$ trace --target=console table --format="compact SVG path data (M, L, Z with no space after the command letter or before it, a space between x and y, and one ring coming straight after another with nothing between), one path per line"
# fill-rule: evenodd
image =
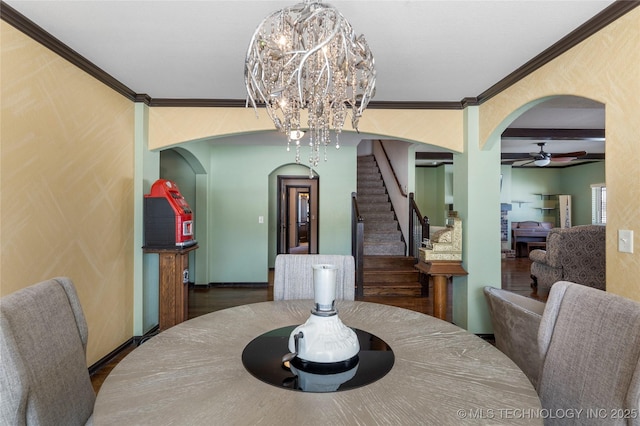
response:
M424 274L433 276L433 316L446 321L447 297L447 286L448 280L454 276L463 276L468 275L467 271L461 266L461 261L434 261L426 262L420 261L414 266Z

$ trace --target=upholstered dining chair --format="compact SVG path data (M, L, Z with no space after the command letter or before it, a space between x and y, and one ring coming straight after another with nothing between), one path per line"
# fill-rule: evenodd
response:
M76 425L91 424L95 397L86 363L86 348L88 336L87 324L73 283L67 278L54 278L17 291L0 299L0 354L2 362L0 377L0 425Z
M543 302L502 289L486 286L483 291L488 304L495 339L496 347L516 363L529 379L533 385L537 387L541 364L537 340L538 332L545 305Z
M312 264L332 264L338 267L336 282L336 300L355 300L355 265L353 257L348 255L329 255L317 254L303 255L281 254L276 257L274 272L274 300L309 299L314 299L313 274Z
M609 293L586 286L560 280L552 286L542 318L538 336L538 341L542 362L542 369L538 387L542 407L551 413L584 410L583 415L578 418L550 418L545 420L545 424L580 425L594 424L621 425L640 425L640 313L640 303Z

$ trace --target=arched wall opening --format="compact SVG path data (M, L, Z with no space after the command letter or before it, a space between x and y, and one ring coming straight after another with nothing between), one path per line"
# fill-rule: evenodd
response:
M510 290L520 291L545 300L549 289L531 292L528 270L530 269L526 241L543 242L543 237L525 237L520 243L515 242L512 227L524 222L540 223L555 227L562 227L591 224L592 211L591 185L605 182L604 139L590 136L605 131L605 105L597 101L573 95L557 95L539 98L526 103L507 115L485 141L485 146L500 145L503 159L500 169L501 183L500 188L502 269L513 270L515 262L522 264L516 268L523 271L515 280L523 285ZM551 155L549 164L541 167L535 165L533 154L542 149ZM565 157L562 153L568 153L586 151L585 157ZM560 198L566 208L560 210ZM519 134L532 136L513 136Z

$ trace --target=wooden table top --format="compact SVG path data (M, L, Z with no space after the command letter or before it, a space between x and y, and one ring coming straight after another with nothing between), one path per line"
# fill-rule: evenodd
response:
M245 346L259 335L277 328L302 323L309 317L312 300L256 303L214 312L177 325L152 338L136 349L117 365L105 381L97 397L94 413L94 424L206 425L305 424L341 425L346 424L543 424L537 414L541 409L539 398L523 372L500 351L480 338L454 325L420 313L391 306L362 302L337 301L340 319L348 326L371 332L389 344L395 355L395 364L388 374L372 384L351 390L327 393L306 393L279 388L258 380L245 370L240 357Z

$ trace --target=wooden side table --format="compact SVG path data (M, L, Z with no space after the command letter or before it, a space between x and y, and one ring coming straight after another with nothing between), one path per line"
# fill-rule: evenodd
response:
M188 319L188 275L185 275L185 271L188 271L189 257L189 252L198 248L198 244L184 248L159 248L143 247L143 253L155 253L159 254L159 331L165 330Z
M468 275L467 271L461 266L461 261L436 261L426 262L420 261L414 266L424 274L433 276L433 316L446 321L447 299L447 285L448 279L454 276L463 276Z

